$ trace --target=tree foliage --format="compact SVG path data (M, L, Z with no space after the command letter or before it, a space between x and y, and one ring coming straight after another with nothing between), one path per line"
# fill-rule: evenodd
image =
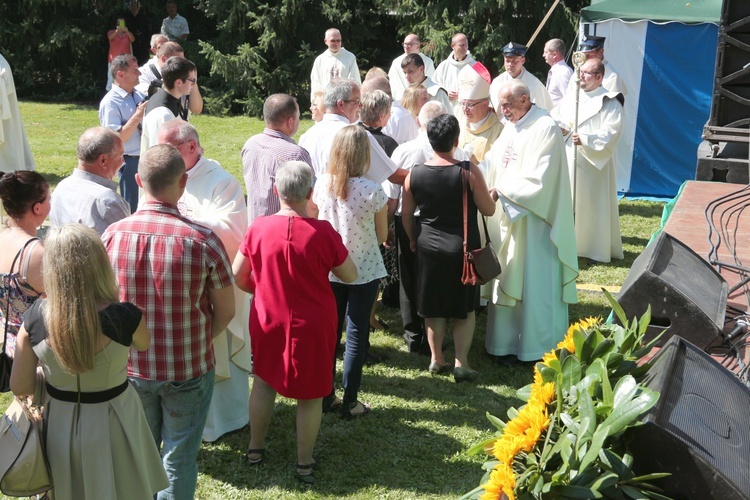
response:
M467 34L472 53L496 75L502 68L501 48L509 41L527 42L553 2L549 0L330 0L323 2L304 0L178 0L179 11L190 23L191 39L184 43L187 57L196 62L207 111L217 113L249 113L259 116L264 98L273 92L285 92L298 96L302 109L308 104L310 70L315 57L324 50L323 38L326 28L335 27L341 30L345 47L357 55L359 67L363 70L378 66L388 69L392 59L402 53L400 43L410 31L419 34L425 44L422 50L437 63L449 55L451 35L460 31ZM126 8L125 0L21 0L14 2L0 2L0 51L11 62L20 96L33 98L98 102L104 93L107 47L106 32L113 27L117 14ZM578 13L587 0L570 0L557 6L528 53L526 67L539 76L546 75L547 67L541 59L543 42L552 37L563 38L568 45L574 40ZM149 17L153 31L158 31L165 13L163 1L141 0L143 10Z

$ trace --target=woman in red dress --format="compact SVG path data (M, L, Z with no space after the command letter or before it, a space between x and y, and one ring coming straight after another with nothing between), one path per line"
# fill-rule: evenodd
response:
M254 294L250 315L251 340L254 362L254 380L250 398L250 420L251 434L247 458L249 464L254 465L262 463L267 431L271 421L276 394L297 400L297 478L309 484L314 481L312 470L314 463L312 456L322 417L322 398L331 392L337 322L336 302L328 279L329 271L347 283L357 278L357 271L339 235L328 222L307 217L306 206L312 192L312 169L303 162L285 162L277 169L274 188L279 197L281 209L274 215L257 218L248 230L233 265L237 286Z

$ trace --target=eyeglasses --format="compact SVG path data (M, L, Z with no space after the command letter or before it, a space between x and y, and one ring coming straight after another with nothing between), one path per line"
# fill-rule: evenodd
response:
M405 47L417 45L420 45L420 42L411 42L409 43L403 43L402 45Z
M186 78L185 81L188 81L194 84L198 83L197 82L197 79L191 78Z
M479 104L488 100L488 98L487 98L472 102L468 101L460 101L461 107L466 109L471 110L476 106Z
M581 75L591 76L595 76L601 74L597 72L581 71Z
M361 103L361 101L359 100L343 100L343 102L348 103L354 103L359 106Z

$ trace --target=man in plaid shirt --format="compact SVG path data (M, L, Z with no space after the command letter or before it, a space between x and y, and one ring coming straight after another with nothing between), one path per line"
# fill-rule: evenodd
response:
M234 313L233 277L230 262L223 244L215 233L180 214L176 205L184 190L187 180L185 164L177 148L169 144L150 147L141 157L135 180L146 193L138 212L109 227L102 237L121 288L120 300L134 303L143 310L152 336L152 343L148 350L141 352L131 351L128 366L128 374L139 395L155 441L161 446L163 463L171 484L156 496L160 499L190 499L194 497L198 471L196 460L213 390L215 358L211 340L226 328Z

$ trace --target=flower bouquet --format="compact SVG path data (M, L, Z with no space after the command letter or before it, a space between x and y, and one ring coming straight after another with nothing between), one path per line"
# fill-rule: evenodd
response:
M650 309L638 320L627 321L623 310L610 294L604 291L623 326L602 323L600 319L589 318L572 325L563 340L538 363L534 370L534 383L518 390L518 396L527 402L522 408L509 410L507 423L487 413L488 420L498 429L493 437L472 447L470 454L485 452L493 458L482 466L486 471L479 487L465 495L465 499L500 499L605 498L622 499L665 498L650 481L669 475L661 473L636 476L632 470L633 459L628 450L626 430L638 424L639 418L657 402L659 394L639 384L637 380L651 368L642 358L649 354L658 339L644 344L644 336L650 320Z

